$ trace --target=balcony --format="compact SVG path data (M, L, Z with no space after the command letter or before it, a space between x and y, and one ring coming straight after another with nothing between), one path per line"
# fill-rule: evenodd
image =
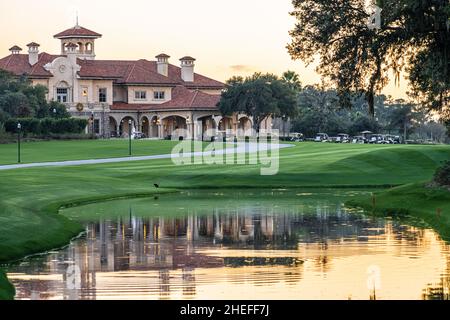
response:
M72 113L79 113L104 112L109 112L110 110L110 105L107 103L65 103L64 105L66 106L68 111Z

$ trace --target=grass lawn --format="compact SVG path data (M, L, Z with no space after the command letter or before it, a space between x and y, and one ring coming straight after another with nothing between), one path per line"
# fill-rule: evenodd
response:
M70 167L22 169L0 172L0 262L10 261L31 254L62 246L82 230L81 224L58 214L58 209L62 206L129 196L148 195L179 189L183 190L199 188L273 188L334 187L365 188L381 186L393 186L429 180L442 161L450 158L450 146L405 146L349 145L302 143L293 148L281 150L279 175L273 176L260 176L260 166L255 165L229 166L223 165L175 167L170 160L159 160ZM81 151L76 150L79 142L63 142L68 153L78 159L92 158L94 154L100 157L123 156L122 151L110 146L121 141L93 141L89 151L83 146ZM151 150L171 149L170 142L147 142ZM56 159L44 153L38 161L64 160ZM104 145L106 150L100 155L99 143ZM51 149L55 149L59 142L51 142ZM162 189L155 189L153 183L159 183ZM450 215L447 211L442 215ZM142 147L143 152L148 149ZM168 153L163 151L154 153Z
M69 141L50 141L21 143L21 151L22 163L50 162L72 160L83 160L125 157L129 156L129 140L125 139L116 139L112 140L91 140ZM133 140L132 145L133 156L144 156L164 154L169 154L176 143L171 141ZM17 144L5 144L0 146L0 165L17 164L18 150Z

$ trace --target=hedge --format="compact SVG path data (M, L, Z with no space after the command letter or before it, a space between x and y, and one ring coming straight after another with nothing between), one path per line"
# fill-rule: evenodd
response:
M17 133L18 131L17 127L19 122L22 127L21 132L25 134L29 133L37 135L60 134L71 133L78 134L83 132L88 124L88 121L84 119L68 118L61 119L47 118L42 119L30 118L25 118L21 119L10 119L5 122L4 127L6 132L13 133Z

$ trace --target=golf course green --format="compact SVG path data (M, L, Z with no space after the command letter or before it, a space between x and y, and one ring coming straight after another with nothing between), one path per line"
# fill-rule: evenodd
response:
M0 190L0 262L8 262L28 255L63 246L84 229L80 222L58 214L60 208L121 198L150 196L161 193L192 189L261 188L380 188L380 193L376 195L376 206L371 199L353 199L351 203L375 212L406 213L422 218L446 238L445 228L450 222L450 191L425 188L425 183L431 179L437 167L445 160L450 158L450 146L376 145L361 145L298 143L296 147L280 150L280 173L273 176L260 176L260 165L204 165L176 166L169 160L158 160L66 167L17 169L0 172L1 181ZM26 145L29 151L27 162L101 158L120 156L127 151L123 141L88 141L84 142L47 142L36 146ZM140 155L146 155L171 152L171 142L152 142L151 148L143 142ZM12 164L14 145L0 146L0 164ZM0 298L12 297L13 291L6 283L5 277L0 273ZM60 152L58 146L64 146L68 153Z

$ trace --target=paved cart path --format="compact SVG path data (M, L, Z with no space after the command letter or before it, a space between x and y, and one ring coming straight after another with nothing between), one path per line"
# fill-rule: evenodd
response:
M100 164L132 162L149 160L166 159L171 159L173 154L164 154L162 155L142 156L134 157L112 158L104 159L82 160L51 162L34 163L24 164L6 165L0 166L0 171L19 169L45 167L57 167L78 166ZM266 151L272 149L280 149L294 147L296 145L286 144L274 144L272 148L269 144L262 144L251 143L247 144L238 142L237 147L224 149L215 151L215 155L220 155L236 153L242 154L247 152L252 153L259 151ZM202 156L210 156L213 152L194 152L190 153L186 153L183 157Z

